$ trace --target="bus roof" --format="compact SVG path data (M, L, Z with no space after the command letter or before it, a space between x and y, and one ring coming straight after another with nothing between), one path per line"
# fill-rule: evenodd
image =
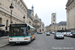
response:
M34 27L28 24L27 25L31 27L29 28L36 29Z
M27 26L29 26L30 28L32 28L32 29L36 29L32 26L31 25L27 24ZM17 24L24 24L24 23L17 23ZM10 25L16 25L16 24L10 24ZM26 23L25 24L26 24Z

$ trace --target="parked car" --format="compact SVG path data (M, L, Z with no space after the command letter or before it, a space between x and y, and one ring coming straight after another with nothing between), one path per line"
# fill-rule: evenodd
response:
M55 34L55 32L52 32L52 34Z
M46 35L49 36L50 36L50 32L47 32Z
M74 36L75 38L75 32L71 32L73 38Z
M71 32L67 32L66 35L66 36L70 36L71 38L72 34Z
M37 34L44 34L41 32L37 32Z
M47 33L46 31L45 33Z
M57 38L63 38L64 40L64 35L60 32L56 32L54 35L55 40Z
M65 37L67 33L66 32L62 32L62 33Z

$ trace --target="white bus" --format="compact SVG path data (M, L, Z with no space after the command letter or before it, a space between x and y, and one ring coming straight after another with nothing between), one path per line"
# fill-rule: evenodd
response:
M35 35L34 37L35 32L35 28L27 24L10 24L9 29L10 33L9 34L9 43L27 43L25 42L30 43L34 38L35 40Z

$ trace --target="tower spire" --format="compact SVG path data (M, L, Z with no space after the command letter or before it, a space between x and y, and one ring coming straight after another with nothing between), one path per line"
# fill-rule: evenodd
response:
M31 8L32 8L33 11L34 8L33 4Z

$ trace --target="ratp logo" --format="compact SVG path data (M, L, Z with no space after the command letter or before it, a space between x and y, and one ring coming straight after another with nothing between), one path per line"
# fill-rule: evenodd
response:
M19 40L18 38L17 40Z

